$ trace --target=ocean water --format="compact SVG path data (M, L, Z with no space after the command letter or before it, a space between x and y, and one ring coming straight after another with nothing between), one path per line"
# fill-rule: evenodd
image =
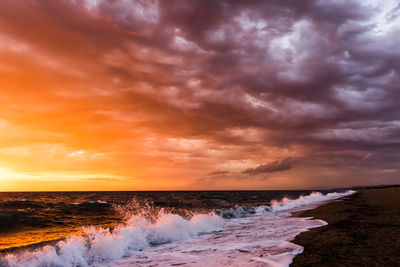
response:
M206 266L288 266L295 255L301 253L304 248L289 242L298 234L311 228L326 225L324 221L307 218L291 217L291 212L313 208L324 203L353 193L355 191L343 191L339 192L325 191L316 192L306 191L186 191L182 192L46 192L24 193L0 193L0 262L0 266L54 267L61 266Z

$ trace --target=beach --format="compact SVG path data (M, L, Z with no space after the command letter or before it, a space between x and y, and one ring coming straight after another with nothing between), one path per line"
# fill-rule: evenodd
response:
M299 234L292 242L304 247L304 252L296 256L291 266L400 266L400 187L385 187L387 188L366 189L360 190L355 194L326 204L315 209L298 213L293 216L310 217L327 221L328 225L318 228L314 228L309 231Z

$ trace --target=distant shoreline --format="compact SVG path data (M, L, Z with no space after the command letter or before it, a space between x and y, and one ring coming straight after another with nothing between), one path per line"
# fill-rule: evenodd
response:
M400 187L400 184L384 184L382 185L355 186L345 187L326 188L290 189L214 189L206 190L208 189L190 190L185 190L181 189L173 190L99 190L76 190L60 191L46 190L24 191L0 191L0 195L2 193L63 193L98 192L98 193L103 192L150 192L148 193L155 192L248 192L271 191L317 191L321 192L332 191L355 190L366 189L382 188L395 187Z
M297 213L293 216L306 217L311 217L329 222L327 226L311 229L310 231L299 234L292 242L304 247L304 252L295 257L291 267L302 266L400 266L400 187L386 187L381 188L363 189L352 195L326 204L315 209Z

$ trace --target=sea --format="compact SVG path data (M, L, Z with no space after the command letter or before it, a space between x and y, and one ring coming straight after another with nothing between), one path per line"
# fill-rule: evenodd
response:
M16 266L31 267L152 266L289 266L295 256L303 251L302 247L291 242L296 235L309 229L326 225L324 221L312 218L292 217L293 212L314 208L327 202L351 195L355 191L337 190L324 191L203 191L119 192L0 192L0 267L12 267Z

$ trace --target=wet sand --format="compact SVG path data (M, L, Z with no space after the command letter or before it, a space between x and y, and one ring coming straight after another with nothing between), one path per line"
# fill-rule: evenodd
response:
M327 226L312 229L297 236L293 242L304 247L304 252L296 256L291 266L396 266L400 266L400 187L389 188L369 189L360 190L355 194L327 204L315 209L295 214L295 216L318 218L328 222Z

